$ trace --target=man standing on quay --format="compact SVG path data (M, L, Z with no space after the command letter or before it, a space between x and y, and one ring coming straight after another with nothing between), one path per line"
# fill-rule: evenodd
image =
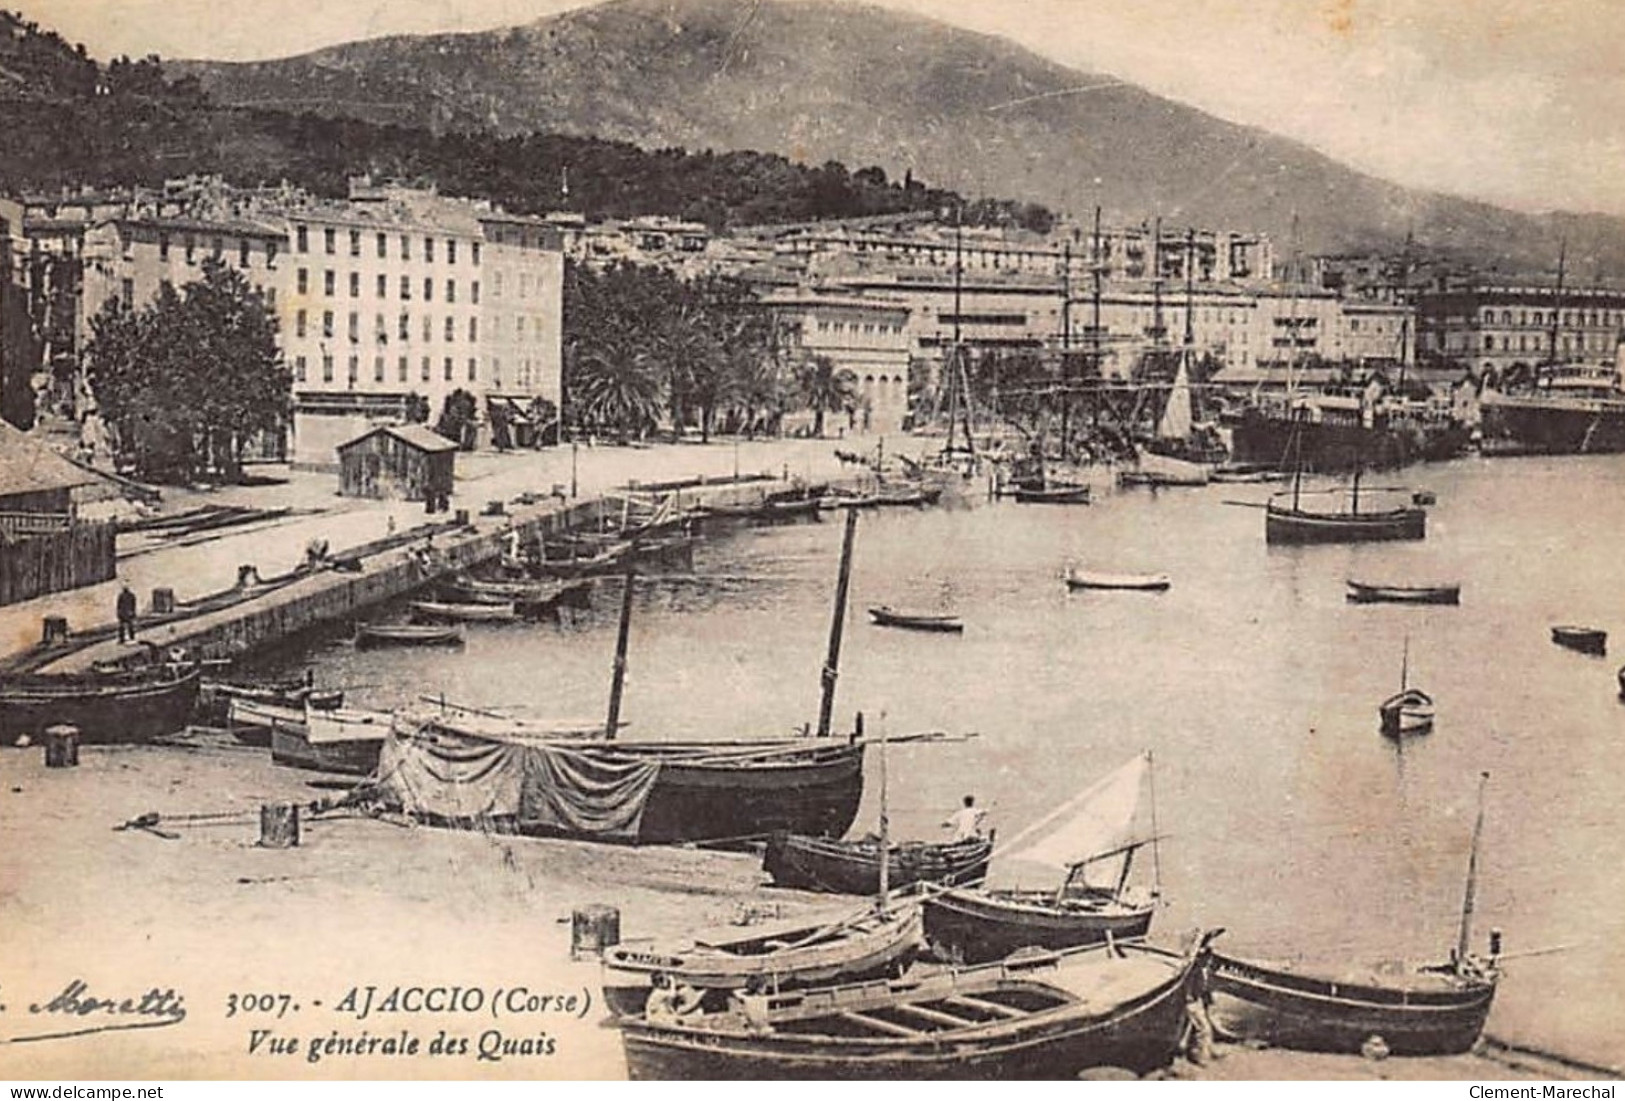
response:
M127 582L123 582L118 596L116 605L120 643L136 641L137 597Z

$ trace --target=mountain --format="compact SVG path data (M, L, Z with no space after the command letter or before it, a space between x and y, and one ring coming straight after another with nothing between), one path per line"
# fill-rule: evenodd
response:
M1406 189L1351 169L1301 144L1224 121L1118 80L1057 65L1007 41L871 6L815 0L617 0L502 31L370 39L287 59L253 63L175 62L169 71L196 77L215 100L457 131L554 131L618 139L653 148L748 149L778 153L799 161L875 165L965 193L1011 196L1082 214L1099 199L1111 220L1138 222L1161 214L1165 222L1264 230L1289 250L1295 211L1300 248L1309 253L1397 249L1409 231L1424 251L1490 266L1540 271L1554 266L1559 237L1567 235L1574 272L1625 270L1625 220L1605 216L1525 215L1454 197Z

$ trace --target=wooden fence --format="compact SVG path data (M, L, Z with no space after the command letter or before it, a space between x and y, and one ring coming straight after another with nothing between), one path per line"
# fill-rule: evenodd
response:
M0 536L0 605L12 604L49 593L73 589L109 580L116 574L114 525L105 523L79 523L59 531L13 539Z

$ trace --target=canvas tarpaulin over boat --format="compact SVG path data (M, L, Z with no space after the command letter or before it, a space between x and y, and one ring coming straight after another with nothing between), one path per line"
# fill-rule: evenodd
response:
M433 737L394 737L386 742L379 769L379 785L406 812L448 820L513 820L525 827L611 840L635 840L646 804L661 770L659 761L617 754L612 751L533 743L525 744L461 737L443 732Z

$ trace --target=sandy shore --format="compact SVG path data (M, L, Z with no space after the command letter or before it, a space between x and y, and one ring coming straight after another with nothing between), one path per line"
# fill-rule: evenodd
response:
M47 770L39 748L0 750L0 929L0 1036L7 1039L133 1023L153 1026L0 1046L0 1077L252 1078L621 1078L625 1072L616 1031L603 1025L595 963L570 961L571 911L586 903L606 903L620 909L623 939L669 935L741 921L748 909L791 917L850 906L821 896L766 888L755 857L676 848L642 849L434 830L348 812L305 818L302 845L292 849L258 848L260 805L278 800L308 802L335 794L313 774L273 767L263 754L211 736L204 747L86 748L77 769ZM1175 1076L1226 1079L1501 1079L1541 1073L1473 1057L1368 1061L1226 1047L1209 1067L1176 1066ZM403 994L397 1013L377 1009L395 987L437 989L457 1010L433 1012ZM149 1013L65 1012L95 999L135 999L174 990L172 998L148 1001ZM154 811L173 839L117 826ZM415 1054L388 1054L384 1042L418 1041ZM345 1055L336 1049L370 1042L372 1052ZM551 1002L574 996L576 1003L560 1011ZM374 1010L361 1017L370 985Z

